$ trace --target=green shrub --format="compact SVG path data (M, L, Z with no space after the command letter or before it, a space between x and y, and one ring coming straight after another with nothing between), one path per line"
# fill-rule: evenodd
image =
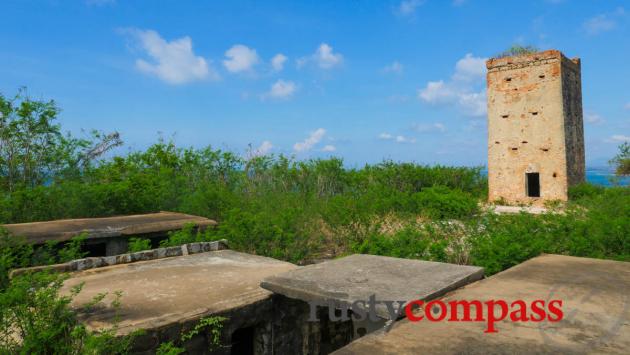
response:
M444 186L427 187L412 196L415 203L416 209L420 214L433 219L449 219L466 218L472 216L478 209L478 200L463 191L450 189Z
M168 238L164 240L160 241L160 247L166 247L177 246L190 243L211 241L213 240L209 230L205 231L198 230L196 226L191 223L186 223L182 229L174 231L168 233Z
M86 252L82 252L82 248L83 244L87 237L87 233L83 233L74 237L68 242L59 250L57 254L57 258L56 263L62 263L67 262L73 260L80 259L86 256L87 254Z
M147 250L151 250L151 242L149 239L139 238L130 238L128 242L128 252L131 253Z
M116 337L113 329L102 330L98 333L89 331L78 322L76 313L70 308L70 304L75 296L81 291L81 285L74 287L68 295L60 295L60 290L68 275L40 272L16 277L12 279L7 288L0 293L0 353L23 354L122 354L127 353L135 334L124 337ZM101 302L105 295L99 295L88 306ZM112 307L116 308L120 305L117 297Z
M583 198L591 198L595 196L599 195L605 191L605 187L584 182L570 187L568 191L570 201L571 200L579 200Z

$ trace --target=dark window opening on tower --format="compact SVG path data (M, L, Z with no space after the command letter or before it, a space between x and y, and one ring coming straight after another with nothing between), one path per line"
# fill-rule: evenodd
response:
M540 184L539 173L526 173L526 192L528 197L540 197Z

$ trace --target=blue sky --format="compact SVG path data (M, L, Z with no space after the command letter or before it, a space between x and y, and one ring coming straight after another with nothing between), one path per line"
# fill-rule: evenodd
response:
M349 1L241 1L3 0L0 16L0 92L9 97L25 85L32 97L55 99L63 110L59 122L68 130L80 134L81 129L118 130L130 149L141 149L156 141L160 134L184 146L211 146L243 153L276 153L293 154L298 158L341 156L351 167L386 159L455 165L486 165L485 60L514 44L530 44L542 49L561 49L568 57L582 57L587 165L600 166L615 154L617 145L630 137L630 5L627 1L545 0L519 1L459 0Z

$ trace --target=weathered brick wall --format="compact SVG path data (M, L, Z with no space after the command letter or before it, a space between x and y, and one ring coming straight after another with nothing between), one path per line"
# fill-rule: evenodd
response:
M581 64L579 59L570 60L566 58L563 58L562 76L563 100L565 123L565 136L568 184L570 186L583 182L585 178L585 160L584 143L583 120L582 101L581 78Z
M348 344L352 341L354 333L352 321L330 321L328 307L317 307L317 314L318 322L308 322L310 308L309 304L305 302L288 298L280 295L274 295L273 330L273 346L275 354L327 354Z
M328 307L318 307L317 312L318 322L312 322L308 321L310 309L308 303L278 295L273 295L269 299L225 312L213 315L227 318L221 332L221 344L213 346L209 332L202 332L182 345L191 354L227 355L232 353L232 335L239 329L253 327L253 353L257 355L288 354L301 354L310 355L328 354L350 343L353 339L353 326L352 321L331 321L328 316ZM171 341L178 343L182 333L187 332L197 324L198 318L150 331L136 338L132 353L137 354L153 354L158 347L160 343Z
M541 204L546 200L566 200L568 186L583 178L583 142L581 96L579 65L567 59L558 51L552 50L529 55L492 59L487 62L488 108L488 172L490 201L502 200L514 204ZM526 173L538 173L540 178L540 197L527 197Z

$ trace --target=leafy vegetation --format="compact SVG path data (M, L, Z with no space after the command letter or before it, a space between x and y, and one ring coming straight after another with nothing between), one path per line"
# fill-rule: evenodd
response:
M0 353L7 354L123 354L128 352L135 334L123 337L115 336L116 327L96 332L90 331L77 320L77 313L70 308L71 301L81 290L82 285L74 286L69 294L59 295L67 275L44 272L40 272L16 277L12 279L6 288L0 294ZM106 295L102 294L96 297L84 307L91 307L103 300ZM119 306L120 294L118 294L110 306L116 310Z
M512 56L518 56L531 54L536 53L540 50L539 49L533 46L529 45L525 46L519 45L513 45L508 49L503 52L502 52L495 57L500 58Z
M228 319L220 316L210 316L201 318L195 326L190 331L182 333L179 342L182 344L190 340L194 337L204 332L209 335L209 346L208 351L212 351L216 348L221 346L221 332L223 328L223 323ZM184 353L186 350L182 347L176 345L173 341L161 343L156 353L158 355L176 355Z
M218 220L219 226L199 233L191 225L170 235L160 246L173 246L191 242L228 239L233 249L300 263L357 252L483 266L488 276L542 253L553 253L630 261L630 189L623 187L605 188L584 183L570 189L570 200L561 213L496 215L480 207L487 200L487 181L480 168L429 166L388 161L359 168L348 168L337 158L300 161L284 156L240 157L236 154L208 147L200 149L177 147L174 143L161 140L145 150L98 160L98 155L118 144L108 135L98 134L90 140L79 140L60 133L60 128L52 124L58 110L53 102L36 102L19 95L13 100L0 99L1 120L0 135L0 224L82 217L97 217L169 210L198 215ZM49 349L82 349L99 339L77 331L76 317L67 312L68 296L58 296L60 281L46 276L9 280L7 274L10 268L49 264L81 257L81 237L63 246L52 243L36 249L0 230L0 294L3 322L9 322L9 309L18 310L17 297L31 297L34 312L41 307L50 307L40 315L49 319L54 329L42 328L30 344L50 341ZM148 239L130 239L130 251L146 250L152 247ZM167 343L160 346L160 354L179 354L179 344ZM613 161L627 161L627 144ZM2 343L16 351L29 350L25 345Z
M128 242L128 251L131 253L147 250L151 249L151 242L149 239L141 238L130 238Z
M620 176L625 176L630 175L630 142L623 142L619 147L619 152L610 162L615 168L616 174Z

